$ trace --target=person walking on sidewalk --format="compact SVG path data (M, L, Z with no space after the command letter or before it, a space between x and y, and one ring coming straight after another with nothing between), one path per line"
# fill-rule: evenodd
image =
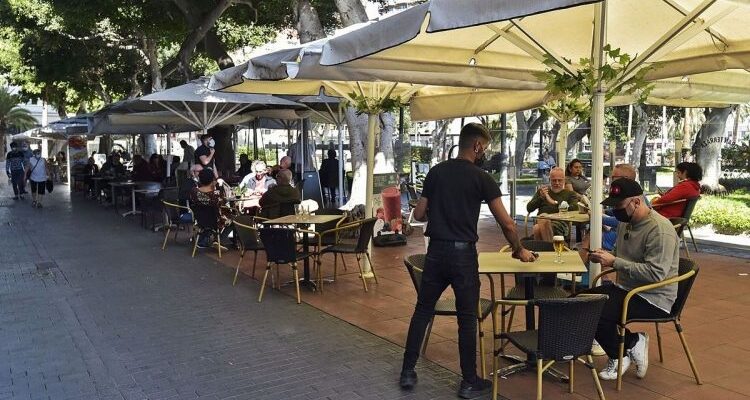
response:
M460 364L463 378L457 395L462 398L473 398L488 392L492 386L489 380L481 379L476 372L477 309L480 288L478 256L475 244L478 239L477 224L482 200L486 202L513 250L512 256L524 262L535 261L535 256L521 245L516 229L515 221L508 215L502 203L500 189L492 177L479 167L484 160L491 138L488 129L481 124L469 123L462 128L459 139L459 154L457 158L445 161L432 168L425 179L423 192L414 211L415 220L428 222L425 235L430 237L417 303L410 323L399 384L404 389L412 389L417 382L417 374L414 370L427 326L434 314L435 304L449 284L453 288L457 312Z
M6 154L6 173L12 185L14 193L14 200L23 199L23 195L26 193L25 186L25 158L23 152L18 149L17 143L13 142L11 144L11 151Z
M46 185L49 176L49 167L45 159L41 157L41 151L37 149L33 151L32 156L27 167L27 173L29 178L33 201L32 203L32 207L42 208L42 200L45 193Z

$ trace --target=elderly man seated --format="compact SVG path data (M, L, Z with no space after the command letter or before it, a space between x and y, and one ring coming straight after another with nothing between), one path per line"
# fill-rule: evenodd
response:
M578 198L575 192L565 189L565 177L563 169L559 168L553 168L550 172L550 185L541 187L534 195L527 205L527 211L531 212L536 210L540 213L557 213L562 202L568 203L568 211L578 211ZM552 221L545 219L538 219L533 229L533 235L536 240L552 241L552 236L568 236L568 223L561 221Z
M290 185L292 174L290 170L280 170L277 175L277 184L263 194L259 201L261 211L260 215L265 218L273 219L287 214L289 212L283 209L283 205L298 204L301 202L301 196L299 190Z
M611 184L608 198L603 201L603 205L613 207L613 214L619 222L614 253L599 248L589 254L590 261L600 263L603 268L612 268L618 273L615 284L608 284L586 290L590 293L605 294L609 296L601 315L595 338L609 357L608 366L598 374L602 379L613 380L617 378L619 342L618 325L625 296L629 290L671 278L678 274L679 258L678 238L670 221L645 205L642 188L635 180L620 177ZM639 293L629 301L627 319L667 317L677 296L677 283ZM636 364L636 377L644 378L648 367L648 335L644 333L633 333L627 330L623 341L625 350L622 368L624 374L632 363Z
M242 209L249 210L252 215L259 206L259 200L264 193L277 184L275 179L268 175L268 170L264 161L254 161L251 168L252 172L245 176L242 180L239 187L248 189L244 197L249 199L244 201L243 200Z

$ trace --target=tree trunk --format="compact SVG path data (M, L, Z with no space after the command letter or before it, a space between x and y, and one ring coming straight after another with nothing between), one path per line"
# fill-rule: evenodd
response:
M646 152L644 148L648 131L648 117L642 105L634 105L633 109L636 117L636 127L633 140L632 161L633 166L637 171L640 168L642 159L641 155Z
M100 137L98 153L103 154L110 154L112 151L112 149L114 142L112 135L102 135ZM54 154L56 153L52 153L50 154Z
M297 30L300 42L303 43L307 43L322 38L326 36L319 18L317 11L312 4L310 0L297 0L294 10Z
M366 180L366 169L365 150L363 141L367 131L367 115L356 115L356 111L352 108L348 107L345 112L346 119L349 133L351 160L353 175L353 181L348 202L341 208L347 210L352 210L356 205L365 204ZM366 132L363 134L359 133Z
M516 137L515 156L515 163L516 171L520 174L523 164L525 156L525 152L531 144L534 134L547 119L537 109L531 111L530 118L526 119L523 111L516 112L517 133Z
M344 26L349 26L357 23L366 22L368 19L364 6L360 0L335 0L335 3L341 18L341 21Z
M235 152L232 141L233 135L233 127L225 126L218 126L208 130L214 139L215 143L215 164L220 176L233 176L235 169Z
M375 165L376 170L392 172L395 171L394 162L394 156L393 141L396 125L396 121L394 113L384 113L379 115L381 135L380 136L379 150L378 154L382 155L382 161L385 165ZM380 160L379 156L376 161Z
M738 133L740 118L740 111L741 105L736 105L732 108L734 108L734 117L732 135L732 141L734 144L738 144Z
M453 120L449 119L450 120L439 120L435 121L435 129L431 132L432 144L432 148L431 163L434 165L446 159L447 157L446 141L448 129Z
M725 190L719 183L719 179L721 175L721 150L724 140L724 135L727 119L733 109L728 108L706 108L704 112L706 120L696 135L692 149L696 156L696 161L703 169L703 173L702 188L704 192L711 193L721 192Z

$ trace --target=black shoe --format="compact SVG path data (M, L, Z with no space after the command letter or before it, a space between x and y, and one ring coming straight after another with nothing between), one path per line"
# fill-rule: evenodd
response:
M492 387L492 382L488 380L477 378L474 383L470 383L464 380L461 382L460 387L457 394L460 398L465 399L472 399L485 394L489 393Z
M402 371L400 377L399 384L402 389L409 390L413 389L416 384L418 379L415 370L405 370L407 371Z

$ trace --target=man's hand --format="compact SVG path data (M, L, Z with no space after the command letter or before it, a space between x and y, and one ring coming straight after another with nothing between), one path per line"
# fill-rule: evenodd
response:
M512 257L520 260L523 262L532 262L536 261L536 257L532 252L522 247L516 251L512 252Z
M210 153L213 157L213 155L215 152L215 148L210 148Z
M596 263L600 263L602 267L606 268L610 268L614 265L615 256L609 252L603 249L598 249L589 253L589 260Z

